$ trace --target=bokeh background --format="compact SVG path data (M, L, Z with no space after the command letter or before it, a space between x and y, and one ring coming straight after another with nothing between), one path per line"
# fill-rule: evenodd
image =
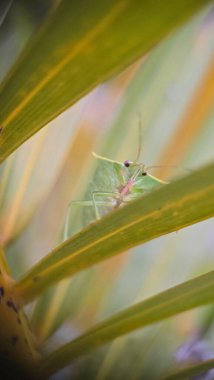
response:
M142 144L141 161L148 165L159 165L163 167L154 170L155 175L164 180L170 181L212 161L214 156L214 6L209 6L178 30L166 38L145 57L136 62L117 77L101 85L65 112L25 143L0 166L0 240L5 249L14 277L19 278L29 268L62 241L66 211L70 201L83 198L96 167L96 161L92 155L92 151L115 160L134 159L139 145L138 118L139 114L142 126ZM87 270L51 289L35 303L28 306L26 310L38 339L38 348L45 343L44 351L48 351L79 335L92 325L110 315L131 305L135 302L210 270L214 263L214 220L208 220L154 240ZM214 308L210 306L184 313L172 319L138 331L118 339L114 342L79 360L53 378L73 379L153 379L180 361L184 361L191 357L188 348L181 354L181 347L190 342L200 341L199 353L205 357L214 356L214 330L212 326ZM8 7L0 5L0 56L0 79L4 77L33 34L37 32L51 5L50 1L7 1Z

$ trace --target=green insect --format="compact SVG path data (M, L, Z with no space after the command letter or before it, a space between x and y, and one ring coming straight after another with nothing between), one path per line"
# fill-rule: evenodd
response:
M118 208L131 201L166 183L163 181L149 174L149 172L153 167L148 167L143 164L136 161L131 161L127 160L123 162L115 161L98 155L93 152L93 156L98 160L98 162L94 177L90 183L84 200L80 201L73 201L70 203L66 220L64 234L64 239L76 232L93 221L102 217L111 211ZM140 154L140 150L139 148L138 157Z

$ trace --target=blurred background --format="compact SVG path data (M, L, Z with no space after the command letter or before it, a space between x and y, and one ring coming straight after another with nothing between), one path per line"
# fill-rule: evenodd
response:
M214 156L214 6L210 6L178 30L169 36L148 54L112 80L99 86L25 143L0 166L0 240L5 249L14 277L19 278L35 263L61 242L67 207L71 200L83 198L96 167L96 161L92 155L92 151L109 158L122 161L135 158L139 143L138 118L139 113L143 131L141 161L147 165L162 165L153 174L164 180L171 181L212 161ZM46 352L77 336L94 324L142 299L210 270L214 262L214 220L208 220L169 235L161 237L120 255L64 281L58 286L51 289L35 303L28 306L26 310L38 339L37 344ZM114 342L79 360L53 378L74 379L88 378L95 379L152 379L173 366L202 354L204 358L214 357L214 336L213 321L214 307L208 307L184 313L172 319L138 331L118 339ZM0 7L0 67L0 79L3 79L33 34L38 32L44 19L56 4L53 0L40 1L2 1Z

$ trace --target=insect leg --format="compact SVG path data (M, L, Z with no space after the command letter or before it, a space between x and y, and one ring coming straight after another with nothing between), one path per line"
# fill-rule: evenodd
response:
M69 203L68 208L66 214L64 229L63 234L63 240L67 240L70 235L69 230L70 219L71 209L72 206L91 207L93 207L95 211L95 213L96 219L100 219L97 216L97 212L98 212L97 208L99 205L104 206L109 206L110 202L105 201L101 200L97 200L95 205L95 201L93 200L74 200Z
M63 240L65 240L70 236L69 231L69 225L71 210L72 206L91 207L89 206L94 207L93 201L88 201L79 200L75 201L71 201L68 206L66 214L64 229L63 234Z
M96 200L96 197L102 197L106 198L113 197L113 198L118 197L119 193L117 192L105 192L96 191L92 192L92 198L94 205L95 209L96 219L100 219L101 217L98 210L97 206L101 204L99 200ZM103 204L101 205L105 205L107 206L112 205L112 201L108 200L110 201L103 201Z

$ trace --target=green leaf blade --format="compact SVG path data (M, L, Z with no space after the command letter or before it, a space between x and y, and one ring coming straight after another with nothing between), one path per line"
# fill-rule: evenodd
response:
M154 191L143 198L139 199L108 215L96 223L92 224L70 239L65 242L48 255L30 270L28 274L15 286L23 302L28 302L43 292L46 288L64 278L69 276L132 247L143 243L157 237L182 228L213 216L214 212L213 192L214 188L214 165L212 164L195 172L184 178Z
M116 338L139 328L162 320L187 310L213 302L214 284L214 270L203 275L176 286L145 300L119 313L96 326L78 338L54 352L44 359L40 369L42 374L49 375L54 372L65 366L74 359L95 349Z
M203 373L209 370L214 368L214 359L212 359L199 363L197 363L181 369L175 372L161 378L161 380L177 380L189 378L195 375L198 375Z
M1 113L0 118L0 124L3 128L0 141L0 161L2 161L22 143L64 110L70 106L98 84L109 78L120 71L150 49L162 38L202 7L209 3L209 0L177 0L173 2L165 0L160 3L154 2L143 2L139 0L117 2L110 0L100 2L92 1L80 1L76 3L68 0L64 0L50 16L46 23L24 53L2 85L0 92Z

